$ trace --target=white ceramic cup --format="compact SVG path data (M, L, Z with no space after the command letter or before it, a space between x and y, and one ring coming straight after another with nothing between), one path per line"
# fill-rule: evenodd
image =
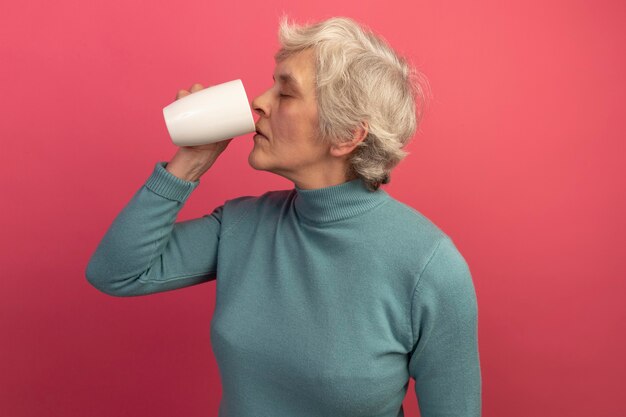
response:
M255 132L256 129L250 105L241 80L237 79L200 90L175 101L163 108L163 113L167 129L173 143L178 146L193 146L213 143L249 133Z

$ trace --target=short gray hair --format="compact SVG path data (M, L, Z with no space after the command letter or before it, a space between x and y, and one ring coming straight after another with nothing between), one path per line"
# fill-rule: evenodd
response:
M425 109L430 90L427 79L403 57L393 50L381 36L375 34L368 28L347 17L333 17L320 22L304 25L290 24L287 15L280 17L278 38L281 46L274 59L279 62L305 49L313 48L316 59L316 91L319 119L319 138L324 144L340 143L351 139L357 126L367 127L368 133L349 156L348 177L361 177L370 191L375 191L383 184L389 183L391 170L410 153L403 150L417 130Z

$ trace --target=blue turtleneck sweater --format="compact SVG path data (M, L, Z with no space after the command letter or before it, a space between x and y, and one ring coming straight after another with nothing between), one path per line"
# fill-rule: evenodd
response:
M219 417L404 417L402 405L410 377L415 378L415 390L422 417L478 417L481 412L481 378L477 335L477 298L468 266L450 238L421 213L391 197L384 189L370 192L360 179L318 189L290 189L231 199L199 219L175 222L181 208L199 182L186 182L165 170L167 163L158 161L150 177L113 221L86 267L86 278L96 289L116 297L136 296L172 290L216 280L216 304L210 330L212 346L220 371L222 390Z

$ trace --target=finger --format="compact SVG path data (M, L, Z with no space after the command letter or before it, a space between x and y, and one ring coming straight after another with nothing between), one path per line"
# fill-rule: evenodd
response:
M177 100L190 94L192 94L189 91L181 89L182 90L179 90L176 96L176 98Z
M200 83L196 83L190 88L191 93L193 93L201 90L205 88Z

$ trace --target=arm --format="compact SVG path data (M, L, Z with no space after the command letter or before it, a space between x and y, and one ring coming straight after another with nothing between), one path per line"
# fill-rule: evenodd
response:
M217 207L211 214L197 219L175 223L178 213L193 190L199 185L199 181L190 182L177 177L166 170L167 162L158 162L155 166L153 173L114 220L89 261L85 274L89 283L106 294L123 297L143 295L172 290L202 283L216 278L217 250L221 227L222 206Z
M478 315L476 295L469 269L464 259L449 238L445 237L438 245L419 278L413 297L411 313L414 345L410 354L409 365L409 373L415 380L415 389L421 415L425 417L479 417L481 413L481 377L478 344Z

